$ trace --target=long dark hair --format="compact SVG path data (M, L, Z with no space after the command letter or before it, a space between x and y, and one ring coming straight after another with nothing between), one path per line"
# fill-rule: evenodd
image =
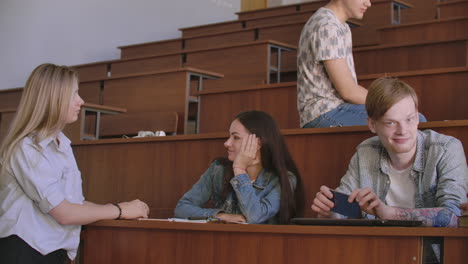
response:
M302 179L297 167L290 154L284 139L276 122L270 115L264 112L255 110L242 112L235 117L249 132L260 138L261 142L261 162L264 169L279 177L279 181L281 188L279 219L279 224L288 224L291 218L295 217L299 217L303 215L304 203L304 193ZM229 183L233 176L232 162L228 161L227 158L218 159L218 161L226 167L224 192L232 190L232 186ZM291 186L288 175L288 171L293 173L296 178L296 185L294 189Z

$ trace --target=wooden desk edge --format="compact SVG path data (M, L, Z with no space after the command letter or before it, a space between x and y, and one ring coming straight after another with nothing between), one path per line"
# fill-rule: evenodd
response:
M353 235L376 236L430 236L453 237L464 237L468 238L468 228L412 227L365 227L343 226L314 226L292 225L280 225L226 224L209 224L188 223L164 221L152 220L102 220L86 226L90 228L132 228L155 229L177 230L198 231L233 232L263 233L282 234L326 235Z

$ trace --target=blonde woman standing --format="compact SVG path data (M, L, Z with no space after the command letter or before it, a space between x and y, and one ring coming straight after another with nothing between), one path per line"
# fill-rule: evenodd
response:
M83 102L78 93L78 77L76 72L66 67L43 63L32 72L24 88L16 116L0 148L1 167L0 174L0 257L2 263L62 263L68 258L74 260L78 249L81 225L104 219L130 219L148 216L149 208L145 203L138 200L116 204L99 205L83 200L81 176L74 157L69 139L61 131L65 126L77 120Z

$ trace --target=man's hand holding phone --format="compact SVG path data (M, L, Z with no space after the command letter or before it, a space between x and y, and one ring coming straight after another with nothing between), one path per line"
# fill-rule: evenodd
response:
M349 217L350 218L361 218L361 211L358 203L354 201L349 202L349 196L347 195L330 189L326 186L321 186L320 191L317 193L315 198L311 207L313 211L317 212L321 216L330 217L330 212L335 212Z
M333 194L327 186L322 185L320 188L320 191L316 193L316 197L315 197L311 206L311 209L315 212L317 212L319 216L326 217L330 217L330 213L331 209L334 205L334 203L330 200L333 198Z
M330 190L333 194L333 196L332 200L334 204L334 206L331 210L336 213L346 216L351 219L357 219L362 218L361 211L360 207L358 203L352 199L350 199L349 195L335 191L336 190Z

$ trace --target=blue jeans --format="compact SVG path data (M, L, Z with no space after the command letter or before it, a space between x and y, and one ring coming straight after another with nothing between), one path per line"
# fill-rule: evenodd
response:
M364 104L355 104L343 103L336 108L328 112L323 114L317 118L303 126L303 128L309 128L332 127L355 126L363 125L367 125L367 113ZM419 112L419 122L427 122L426 117Z
M364 104L355 104L343 103L336 108L328 112L323 114L317 118L303 126L303 128L310 128L331 127L354 126L363 125L367 125L367 113Z

